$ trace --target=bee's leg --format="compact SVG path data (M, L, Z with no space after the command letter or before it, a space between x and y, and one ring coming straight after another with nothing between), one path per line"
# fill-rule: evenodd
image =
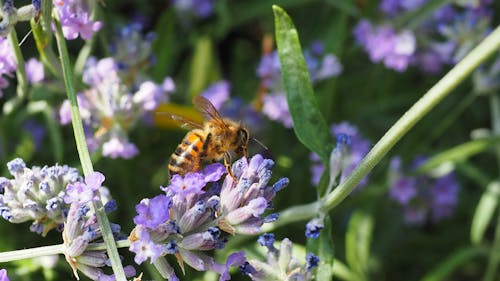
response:
M224 163L226 170L233 180L235 182L237 182L237 180L234 175L231 169L231 155L227 152L225 152L224 155Z

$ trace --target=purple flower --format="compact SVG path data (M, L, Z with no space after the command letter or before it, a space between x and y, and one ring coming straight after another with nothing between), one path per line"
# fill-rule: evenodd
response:
M164 248L160 245L159 245L152 241L150 237L149 232L144 229L139 228L135 230L134 234L138 240L132 241L130 246L130 250L136 254L134 260L138 264L140 264L146 260L150 259L152 264L163 252Z
M229 99L230 93L230 84L229 82L224 80L224 81L217 82L210 85L199 95L201 95L209 100L214 106L217 110L220 110L223 104Z
M168 210L172 203L170 198L165 195L159 195L151 199L143 199L140 204L136 205L136 210L138 214L134 219L134 223L143 225L148 228L155 228L159 225L165 222L169 219L169 215Z
M171 181L169 186L163 189L165 191L170 191L177 195L181 200L185 198L190 195L198 195L206 192L202 188L206 185L205 176L200 173L195 172L193 173L188 173L184 176L176 174L172 177Z
M319 257L316 256L312 253L307 253L306 256L306 270L310 272L313 267L317 267L319 263Z
M430 214L432 222L438 222L442 219L452 217L457 203L458 197L459 186L455 179L455 175L450 173L437 177L432 177L420 174L410 176L406 175L401 166L400 159L396 157L391 160L391 164L389 172L389 181L391 188L388 195L397 202L403 209L404 218L406 223L416 225L420 225L425 223ZM421 164L425 162L425 158L417 157L412 165L413 169L417 169Z
M245 261L243 252L234 254L228 257L225 264L219 264L208 254L210 250L223 248L230 237L239 233L257 233L263 223L272 221L264 215L277 191L285 187L287 180L279 180L276 184L269 186L273 161L257 155L248 160L244 157L233 163L232 170L237 181L227 174L222 178L226 171L224 166L218 163L210 165L200 171L189 173L184 176L174 175L171 180L170 185L162 189L167 194L161 197L164 204L169 206L153 207L153 199L144 199L136 208L138 215L133 221L137 224L129 239L135 246L130 249L135 252L137 262L142 262L149 258L155 259L168 255L175 255L181 266L186 263L198 271L213 270L221 274L220 280L228 280L230 276L228 272L230 266L242 266ZM164 272L171 272L163 276L175 274L167 262L158 269ZM147 251L140 250L142 245ZM168 205L164 198L169 198ZM149 235L143 235L146 231Z
M49 231L62 225L69 206L64 203L65 190L67 185L75 184L81 181L81 177L76 169L65 166L45 166L41 168L36 166L28 169L22 159L18 158L8 162L7 166L9 171L14 178L10 179L0 177L0 191L4 194L0 194L0 215L5 219L12 223L19 223L27 221L33 221L30 230L45 236Z
M341 159L337 159L339 167L330 167L340 170L340 183L342 183L352 172L361 161L370 149L371 144L367 139L363 138L358 129L358 128L344 121L340 123L330 126L332 136L334 136L337 140L337 150L347 150L346 153L342 152L340 156ZM311 170L312 175L311 180L312 184L316 186L319 182L321 176L324 170L324 167L319 158L316 154L311 153L310 158L313 163ZM368 177L364 177L358 186L363 186L368 182Z
M306 227L305 236L309 238L318 238L321 230L324 228L323 220L318 218L314 218L316 219L313 219L306 224Z
M281 122L285 127L290 128L294 125L289 111L287 102L285 94L281 93L276 94L268 94L263 97L263 103L262 112L272 120Z
M26 70L26 75L29 83L35 84L41 82L44 78L44 68L42 63L36 59L32 58L27 61L25 66Z
M241 251L241 252L232 253L232 254L228 256L227 260L225 265L221 265L217 264L214 268L214 272L215 271L221 274L219 281L226 281L231 279L230 277L229 270L231 266L235 266L237 267L241 266L245 263L246 259L245 256L245 252Z
M264 246L270 249L275 247L273 246L275 240L274 238L274 234L272 233L266 233L260 236L259 237L257 241L261 246Z
M69 40L76 39L79 35L82 39L87 40L91 38L94 32L97 32L102 26L101 22L90 20L90 15L88 9L88 3L84 0L68 0L66 1L56 1L55 6L57 12L62 26L64 37Z
M422 6L428 0L382 0L379 5L379 9L391 17L396 16L401 13L415 10Z
M10 279L8 278L6 269L0 269L0 281L9 281Z
M164 102L168 102L168 97L163 94L167 91L166 89L170 90L170 84L172 84L172 79L169 77L167 77L162 85L158 85L151 81L146 81L141 84L138 91L134 94L133 99L134 103L142 106L145 111L151 111L155 109L160 103Z
M9 40L5 37L0 36L0 98L3 95L2 90L8 87L9 83L5 76L10 77L14 77L13 73L17 67L15 58L14 53Z
M354 34L358 44L362 45L364 49L369 55L371 62L384 62L385 66L400 72L405 71L406 69L412 61L416 50L416 40L414 34L408 30L397 32L391 27L387 26L373 26L369 21L363 20L355 27Z
M102 183L105 179L104 175L99 172L93 172L86 177L85 178L85 183L80 182L72 183L67 186L66 194L64 198L65 203L69 204L75 202L79 202L83 204L94 200L95 192L100 188Z
M121 158L128 159L132 158L139 153L138 149L135 144L131 143L126 139L122 139L119 137L111 137L109 141L103 143L102 148L102 155L108 157L115 159L116 158Z
M175 6L176 10L183 14L192 14L200 18L205 18L210 16L213 12L213 0L173 0L173 5Z

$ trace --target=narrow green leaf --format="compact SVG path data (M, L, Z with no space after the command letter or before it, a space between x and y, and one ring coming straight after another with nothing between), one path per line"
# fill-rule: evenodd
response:
M423 277L420 281L437 281L446 280L445 278L464 263L475 258L480 255L486 253L485 249L476 247L465 246L467 247L461 248L452 254L441 263L437 265L434 269Z
M373 228L373 219L371 215L364 211L357 211L351 216L346 235L346 261L350 268L359 276L366 276L370 255L370 250Z
M213 50L211 38L203 37L199 38L196 44L194 54L192 59L190 75L190 86L189 93L190 97L200 94L208 84L210 77L213 73L215 69L213 62Z
M156 62L153 68L153 74L154 78L158 81L163 80L168 70L171 60L172 50L175 45L174 38L174 34L175 14L173 9L168 9L163 12L156 26L155 30L155 34L157 34L157 37L153 44L153 51L156 57Z
M450 162L461 162L472 156L477 154L483 152L492 147L492 145L500 143L500 137L493 137L491 138L484 138L467 142L456 146L440 153L434 156L425 162L417 171L423 173L427 172L445 163Z
M497 207L500 193L500 182L496 181L489 184L482 196L476 208L472 222L471 231L471 239L472 243L477 244L481 243L485 232L493 217L493 215Z
M291 19L283 9L275 5L273 7L275 21L276 39L279 57L281 65L282 76L285 87L289 109L294 125L294 130L297 137L307 148L317 153L320 157L325 165L327 165L332 147L331 138L327 125L319 109L310 80L305 61L303 56L297 31Z

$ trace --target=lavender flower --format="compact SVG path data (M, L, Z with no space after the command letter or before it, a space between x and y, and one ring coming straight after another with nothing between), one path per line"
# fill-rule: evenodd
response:
M361 45L368 54L371 61L375 63L379 62L383 62L386 67L393 69L399 72L405 71L413 59L416 49L416 40L412 31L408 30L397 32L390 26L374 26L366 20L362 20L356 27L354 33L357 42Z
M206 251L223 248L228 238L228 234L256 234L264 222L273 220L264 215L277 191L287 186L288 180L281 180L271 187L267 185L270 179L273 162L259 155L255 155L248 161L245 157L237 161L231 167L237 182L230 176L223 177L225 170L224 166L218 163L209 165L202 171L189 173L184 176L174 175L169 186L161 188L167 195L160 195L151 199L144 199L136 208L138 215L134 219L136 225L129 238L131 242L130 250L136 253L136 262L141 263L149 259L157 266L161 260L159 271L164 273L164 277L177 278L170 265L163 260L163 256L171 254L176 256L180 266L186 263L198 271L213 270L221 274L221 280L229 280L228 270L231 265L240 266L244 261L243 253L238 253L229 257L225 265L217 263Z
M306 224L306 227L305 236L309 238L318 238L320 233L320 232L324 227L323 219L318 218L314 218Z
M278 250L273 246L265 245L268 249L267 258L265 262L257 260L249 260L240 267L240 271L248 275L253 280L259 281L270 280L313 280L312 269L317 266L319 262L319 258L311 253L306 254L306 261L305 265L292 255L292 242L287 238L282 240Z
M357 127L352 125L347 122L343 122L330 126L332 135L336 137L341 136L341 138L337 138L337 147L342 147L347 146L347 152L341 161L342 161L340 168L340 183L342 183L352 172L368 152L371 146L370 142L362 137ZM312 184L316 186L319 182L321 176L324 170L324 167L319 158L315 153L311 153L310 158L313 163L311 167L312 178L311 179ZM364 177L361 181L358 186L363 186L367 183L368 177ZM348 142L345 138L349 140Z
M163 84L159 85L151 81L142 81L137 83L137 91L132 91L130 87L123 82L123 75L117 62L112 58L106 58L98 61L94 58L90 58L87 63L83 76L83 81L91 87L77 96L80 111L85 127L93 129L95 134L87 136L88 142L102 147L102 155L106 157L128 159L134 157L139 151L135 144L129 141L127 134L145 115L153 111L160 103L168 100L167 92L174 89L171 78L166 78ZM61 123L66 124L71 120L69 106L69 102L65 101L59 111Z
M93 280L115 280L113 275L109 275L105 274L102 268L111 264L105 250L86 250L89 244L95 242L102 242L102 234L98 224L96 215L89 212L89 207L80 201L72 201L64 226L63 237L65 248L65 258L73 270L76 279L79 279L78 270ZM136 274L135 269L131 266L125 266L125 276L130 277ZM117 237L120 229L118 225L113 225L112 230L117 232L112 233Z
M10 280L7 275L7 271L4 269L0 269L0 281L10 281Z
M140 70L150 65L154 61L154 57L152 53L152 46L156 36L153 31L143 35L141 31L143 27L141 23L135 21L124 26L117 31L110 47L110 51L115 60L119 62L121 68L136 71Z
M213 4L214 6L213 0L172 0L175 7L178 12L182 14L191 14L199 18L206 18L210 16L213 12Z
M26 75L29 83L35 84L41 82L44 78L44 71L43 64L35 58L32 58L27 61L25 66L26 70Z
M285 95L284 87L281 78L281 67L277 51L275 51L262 57L256 71L258 76L261 80L261 84L266 94L263 98L262 112L272 120L280 122L287 128L291 128L293 124L289 111ZM315 41L308 50L304 51L304 56L310 77L312 83L316 83L329 78L338 76L342 71L342 66L336 57L332 54L325 54L323 51L323 46L320 41Z
M9 40L7 38L0 36L0 97L4 96L2 90L8 87L9 83L5 76L13 78L14 74L13 74L17 67L15 58L12 47Z
M426 222L429 217L431 221L435 223L452 216L458 199L459 186L453 173L449 173L435 177L431 177L427 175L415 175L411 176L404 173L400 158L396 157L391 160L389 175L389 180L391 187L389 194L390 198L394 199L403 209L404 218L406 223L413 225L420 225ZM418 168L423 162L425 158L417 158L412 165L412 170Z
M86 40L90 39L94 33L101 29L102 23L98 21L92 21L90 18L89 7L88 9L89 3L85 0L66 0L62 1L54 1L56 11L57 11L61 24L64 37L69 40L76 39L79 35L82 39Z
M44 236L51 230L61 225L64 221L68 206L65 204L63 199L66 193L65 189L68 184L77 184L83 180L76 169L66 166L45 166L41 168L36 166L28 169L22 159L17 158L7 163L8 170L14 178L8 179L0 176L0 190L3 194L0 195L0 213L3 218L13 223L19 223L31 220L34 221L30 228L31 231L36 232Z
M217 110L221 109L223 104L229 99L230 93L230 84L229 82L224 80L224 81L217 82L212 84L199 95L201 95L208 99L214 106Z

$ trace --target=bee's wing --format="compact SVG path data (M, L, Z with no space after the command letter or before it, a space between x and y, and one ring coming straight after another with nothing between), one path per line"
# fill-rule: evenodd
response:
M182 128L195 129L203 129L203 124L201 124L192 120L179 115L171 114L170 117L177 122L180 123Z
M173 113L167 112L155 112L158 114L166 115L179 124L181 128L192 129L203 129L203 124L192 120L187 118Z
M210 119L216 121L220 126L227 127L226 123L225 123L220 114L210 101L204 97L199 95L200 96L195 96L193 99L193 103L196 108L207 115L207 119Z

